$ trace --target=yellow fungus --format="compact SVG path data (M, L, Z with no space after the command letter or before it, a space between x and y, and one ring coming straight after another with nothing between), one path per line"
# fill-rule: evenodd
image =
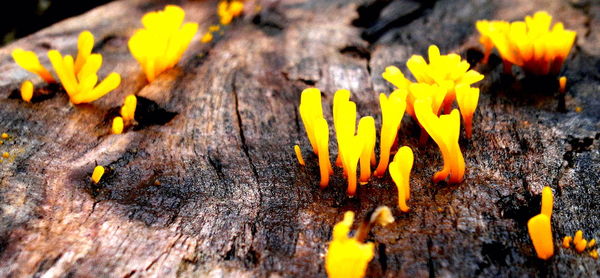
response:
M215 32L220 30L220 26L218 25L211 25L210 27L209 25L208 31L211 32Z
M566 92L566 88L567 78L564 76L563 76L559 78L559 92L564 94Z
M137 105L137 99L135 95L131 94L125 98L123 106L122 106L120 111L121 117L122 117L124 122L129 123L130 123L135 120L134 119L136 109Z
M597 259L598 259L598 252L597 250L593 250L589 252L589 254L592 258Z
M553 203L553 194L551 188L547 186L545 186L542 191L541 209L541 213L544 214L549 217L550 219L552 215Z
M580 241L576 244L575 243L575 248L578 253L580 253L584 251L587 245L587 240L583 239Z
M509 27L509 23L504 21L493 21L481 20L476 22L476 27L480 34L480 42L484 47L484 56L482 62L487 64L490 55L494 47L494 44L491 38L491 34L498 32L505 32Z
M566 248L570 248L570 245L572 241L572 237L570 236L565 236L563 239L563 247Z
M547 215L543 214L538 214L530 219L527 224L529 233L531 239L538 257L539 258L545 260L549 259L554 253L554 248L551 227L550 219Z
M349 237L350 230L354 220L354 214L351 210L344 214L344 219L336 224L333 229L332 236L325 259L325 267L329 278L359 278L364 276L369 263L374 256L374 244L370 242L362 243L373 225L378 224L385 226L394 221L391 211L386 207L380 207L374 211L367 221L362 223L354 237Z
M371 176L371 166L375 160L375 154L374 149L376 142L376 133L375 122L373 117L368 116L363 118L359 121L358 130L358 135L361 139L363 147L360 156L360 175L359 182L362 184L366 184Z
M402 146L395 155L393 160L389 166L389 171L392 178L397 187L398 193L398 202L400 210L404 212L408 212L409 208L405 202L410 199L410 173L413 165L414 157L413 153L410 147L406 146Z
M575 233L575 235L573 239L573 243L574 245L578 245L581 240L582 242L583 238L583 231L579 230Z
M294 145L294 149L296 156L297 159L300 165L304 166L305 164L305 162L302 156L301 150L299 146L300 145Z
M391 93L387 98L385 94L380 94L380 104L382 116L382 125L380 135L380 158L379 163L374 173L375 175L380 177L384 175L388 167L390 151L393 144L396 138L406 106L406 100L407 92L406 90L398 89Z
M338 155L336 161L336 165L339 167L343 167L342 154L340 150L340 138L342 141L345 136L350 136L354 135L355 129L354 123L356 118L356 106L354 102L349 101L350 95L350 91L342 89L335 92L333 100L333 116L334 128L336 132L338 147ZM346 170L344 166L344 171Z
M593 239L589 241L587 247L590 248L594 247L596 245L596 241L597 240Z
M105 171L105 170L103 166L102 166L99 165L94 168L91 179L94 184L96 184L99 182Z
M20 90L22 100L26 102L30 102L32 98L33 94L34 87L32 82L28 80L27 80L22 83Z
M12 51L12 56L15 62L21 67L41 77L44 81L48 83L52 83L56 82L49 71L40 63L38 57L34 52L30 51L26 51L22 49L16 49Z
M323 118L315 119L315 137L317 141L319 163L321 178L320 184L321 188L328 186L330 173L331 175L333 171L330 162L329 149L328 150L329 143L329 129L327 121Z
M576 107L575 108L575 112L579 113L583 111L583 108L579 106L578 106Z
M6 139L10 136L6 133L2 133L0 136L0 138L5 139Z
M322 110L321 97L321 91L315 88L308 88L302 91L299 108L300 114L309 140L313 149L314 153L318 155L321 178L320 185L323 188L327 186L329 182L329 177L333 172L329 156L329 129L327 121L324 119Z
M114 134L120 134L123 132L124 128L124 122L122 117L115 117L113 120L112 124L111 133Z
M93 46L93 35L87 31L85 31L80 34L78 42L78 51L77 60L73 60L71 55L62 56L60 52L56 50L52 50L48 52L48 57L58 77L70 98L71 103L75 104L88 103L98 99L110 92L119 86L121 81L120 75L114 72L110 73L104 80L97 84L98 80L97 73L101 66L103 57L99 54L90 54Z
M203 36L202 36L200 41L203 43L207 43L211 41L212 41L213 37L213 34L210 32L205 33Z
M456 86L456 96L458 105L464 122L465 128L466 137L471 139L472 133L472 118L478 103L478 100L480 92L479 88L472 88L466 85L463 84Z
M2 157L5 158L9 158L10 154L7 152L3 152Z
M436 116L431 110L431 98L416 100L414 104L415 113L419 122L438 145L440 149L444 163L443 169L434 174L433 181L438 182L444 180L449 176L448 183L459 183L463 180L465 169L465 162L458 143L460 128L460 118L458 110L454 109L449 115Z
M229 1L223 0L218 3L217 13L220 19L220 24L224 25L228 25L235 17L239 16L243 12L244 6L244 2L239 0L235 0Z
M198 23L183 23L185 15L184 10L177 6L173 5L168 5L161 11L156 11L145 14L142 19L144 29L138 29L130 39L128 43L129 50L135 59L139 62L148 81L151 82L160 74L176 65L189 45L197 31L198 27Z
M558 74L562 65L569 53L575 41L576 33L570 30L566 30L561 22L557 23L550 29L552 18L546 11L540 11L531 16L526 16L524 21L507 22L493 21L478 21L476 24L477 28L481 34L481 42L487 50L491 44L497 49L505 63L505 71L513 64L521 67L526 73L537 75Z

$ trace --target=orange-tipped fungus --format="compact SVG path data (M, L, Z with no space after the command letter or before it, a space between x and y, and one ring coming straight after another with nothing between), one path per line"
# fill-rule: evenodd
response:
M410 199L410 173L413 165L414 157L413 153L411 148L407 146L402 146L395 155L393 160L389 166L389 171L391 176L397 187L398 193L398 203L400 210L404 212L408 212L409 208L405 202Z
M32 82L28 80L27 80L22 83L20 90L22 100L26 102L30 102L32 98L33 94L33 91L34 87Z
M333 170L329 158L329 130L327 121L324 119L322 110L321 97L321 91L315 88L304 89L301 95L301 99L299 109L301 117L303 123L308 137L314 152L319 158L319 164L321 176L321 180L320 185L322 188L327 186L329 182L329 175L333 173Z
M476 27L480 34L480 42L484 48L484 56L482 62L487 64L490 55L494 47L494 44L491 38L492 34L498 32L504 32L509 29L510 26L508 22L502 21L493 21L481 20L476 22Z
M10 136L6 133L2 133L0 136L0 138L4 139L8 139L9 137Z
M145 14L142 19L143 29L138 29L130 39L128 43L129 50L134 57L140 64L145 74L148 81L151 82L159 75L163 72L175 66L181 58L197 31L198 27L197 23L183 22L185 15L184 10L177 6L173 5L168 5L161 11L156 11Z
M113 120L112 124L111 133L114 134L120 134L123 132L124 128L124 122L122 117L115 117Z
M361 225L358 231L354 237L349 236L350 230L354 220L354 213L351 211L345 212L343 220L334 226L332 240L329 245L325 260L325 267L329 278L359 278L364 276L368 265L374 256L374 244L370 242L364 243L366 236L373 225L378 224L384 226L395 221L388 207L380 207L368 218Z
M554 253L554 248L552 235L550 218L544 214L538 214L530 219L527 224L530 237L534 246L538 258L545 260L549 259Z
M243 1L239 0L235 0L229 1L223 0L218 3L217 13L220 19L220 24L225 25L230 24L233 19L238 16L243 12L244 6Z
M587 246L587 240L583 239L576 244L575 243L575 248L578 253L582 253L585 249Z
M574 245L578 245L580 241L584 240L583 239L583 232L582 230L578 230L578 232L577 230L573 239L573 243Z
M2 155L3 158L9 158L10 156L11 155L7 152L3 152Z
M300 145L294 145L294 149L296 156L297 159L300 165L304 166L305 164L305 162L302 156L301 150L299 146Z
M382 116L382 125L380 135L380 160L374 174L380 177L384 175L389 163L390 150L396 138L406 106L406 100L407 92L406 90L398 89L391 93L388 98L385 94L380 94L380 104Z
M547 186L545 186L542 191L541 209L541 213L551 218L552 214L553 204L553 194L551 188Z
M358 135L361 139L363 147L360 156L360 177L359 182L362 184L366 184L371 176L371 166L375 161L375 154L374 149L376 141L376 133L375 122L373 117L368 116L363 118L359 121L358 130Z
M322 189L328 186L330 173L331 175L333 171L331 165L329 151L329 129L327 121L323 118L315 119L315 137L317 141L319 163L321 178L320 185Z
M592 258L597 259L598 259L599 255L598 257L598 252L597 250L593 250L589 252L589 254Z
M563 94L566 92L566 88L567 78L564 76L563 76L559 78L559 92Z
M494 21L478 21L476 25L481 34L481 42L487 50L491 45L495 46L504 61L506 67L513 64L522 67L526 73L537 75L558 74L575 41L576 33L571 30L566 30L561 22L556 23L551 29L552 18L546 11L540 11L531 16L526 16L524 21L516 21L511 23Z
M593 239L589 241L587 247L590 248L594 247L596 245L596 241L597 240Z
M110 73L103 81L97 84L98 80L97 73L102 63L102 56L99 54L89 54L93 45L93 37L90 32L85 31L80 34L78 42L79 51L76 62L71 55L62 56L60 52L56 50L52 50L48 52L48 57L51 62L56 73L66 91L69 96L71 103L75 104L88 103L96 100L118 87L121 81L120 75L114 72Z
M91 178L92 182L95 184L99 183L99 182L105 171L104 167L100 165L99 165L94 168Z
M570 245L572 241L572 237L570 236L565 236L563 239L563 247L566 248L570 248Z
M480 92L479 88L473 88L462 84L457 86L456 87L456 96L458 105L464 122L466 135L467 138L471 138L472 134L472 121L473 115L477 106Z
M134 118L137 105L137 99L135 95L131 94L125 98L123 106L121 108L120 112L121 116L125 122L130 123L134 121Z
M34 52L30 51L26 51L22 49L16 49L12 51L12 56L15 62L21 67L41 77L45 82L50 83L54 83L56 82L49 71L41 64L37 56Z
M465 169L465 162L458 143L460 128L460 118L458 110L454 109L449 115L444 115L438 116L431 111L431 98L427 99L420 99L415 101L414 106L416 116L419 122L438 145L441 151L444 164L443 169L434 174L433 181L438 182L444 180L449 176L448 183L459 183L463 180Z

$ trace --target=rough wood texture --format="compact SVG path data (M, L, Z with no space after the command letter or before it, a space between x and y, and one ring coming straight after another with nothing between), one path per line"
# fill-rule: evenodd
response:
M397 192L389 176L359 188L358 198L348 199L339 172L326 190L318 190L318 169L297 114L300 90L312 84L322 90L329 117L333 91L342 88L351 89L360 115L374 115L379 123L378 92L390 92L391 87L379 76L385 67L392 64L402 67L411 54L425 54L428 44L437 43L444 52L455 51L476 60L479 48L474 23L478 19L518 19L539 9L545 9L578 33L577 44L563 71L570 83L562 111L555 89L538 82L501 77L497 57L492 57L492 66L476 66L487 78L479 84L483 91L474 120L473 141L460 140L469 171L462 185L432 185L429 178L442 164L437 148L432 142L418 146L418 126L406 116L399 134L400 142L414 148L416 160L412 177L411 212L405 215L395 210L396 222L388 228L375 228L368 239L377 243L376 255L369 268L369 277L532 276L592 277L600 275L600 261L557 246L561 238L583 228L587 237L600 237L600 147L600 6L597 1L514 0L368 1L264 1L260 13L247 15L230 26L211 44L194 43L178 66L147 85L126 44L144 12L162 8L166 1L140 1L114 2L48 28L0 50L0 131L12 135L0 148L12 155L0 163L0 276L19 277L106 276L225 276L238 277L291 276L324 277L323 257L333 226L346 210L355 210L360 218L377 205L395 206ZM97 38L96 51L104 55L103 75L114 69L125 78L119 89L91 105L72 107L65 94L48 87L49 96L30 105L11 97L24 79L32 77L11 61L10 53L16 46L33 50L43 55L49 47L73 54L78 32L89 28ZM537 260L526 231L526 220L538 212L542 186L552 186L556 201L552 221L557 254L547 262ZM117 136L108 135L110 117L129 92L149 99L141 102L140 127ZM187 13L187 19L199 22L202 30L217 21L215 1L179 1ZM97 163L111 168L97 187L88 178ZM308 165L300 168L295 159L292 145L302 145Z

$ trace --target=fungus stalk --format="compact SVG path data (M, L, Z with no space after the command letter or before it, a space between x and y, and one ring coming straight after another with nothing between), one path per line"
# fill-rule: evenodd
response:
M393 162L389 166L389 171L392 178L397 187L398 193L398 205L401 211L405 212L409 212L409 208L405 202L410 199L410 173L413 165L414 157L413 153L411 148L407 146L402 146L395 155Z
M364 185L368 182L371 175L371 162L375 161L375 154L374 149L376 141L376 133L375 122L373 117L368 116L363 118L359 121L358 130L358 135L361 139L363 147L360 156L360 175L359 182Z
M380 177L384 175L388 166L391 147L396 138L406 106L406 101L407 91L398 89L391 93L389 97L386 97L385 94L380 94L380 104L382 116L382 125L380 133L380 161L375 171L375 175Z
M26 51L19 48L12 51L12 56L14 60L18 65L26 70L31 72L39 76L47 83L55 83L56 81L52 75L40 62L36 54L32 51Z
M299 146L300 145L294 145L294 149L296 156L297 159L300 165L305 166L305 162L302 156L301 150Z
M547 186L545 186L542 191L541 212L543 214L544 214L550 218L551 218L553 207L553 194L551 188Z
M464 123L466 136L469 140L472 136L472 121L473 115L477 107L480 92L479 88L472 88L468 86L462 85L456 86L456 93L457 101Z
M329 182L329 177L333 172L330 161L329 152L329 129L327 121L324 119L322 110L321 99L321 92L315 88L308 88L303 91L301 95L301 102L299 108L300 114L308 137L314 152L318 155L321 178L320 185L323 188L327 186Z
M543 214L538 214L529 220L527 225L530 237L534 246L538 258L545 260L549 259L554 253L554 249L553 242L550 219L547 215Z

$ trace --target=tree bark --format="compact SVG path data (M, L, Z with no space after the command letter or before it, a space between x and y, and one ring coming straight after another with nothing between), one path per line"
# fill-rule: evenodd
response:
M359 187L356 198L345 196L345 182L338 168L327 189L320 190L317 158L312 153L297 111L301 89L314 86L322 90L326 117L331 122L331 100L336 89L350 89L360 116L373 115L380 126L379 93L390 93L393 87L380 77L386 66L397 65L406 73L405 61L413 54L425 55L429 44L437 44L443 53L458 52L475 64L481 53L474 21L481 19L517 20L542 8L579 33L577 42L562 71L568 78L568 90L563 99L549 83L526 79L517 71L516 79L502 76L500 59L493 55L490 64L474 66L487 77L478 84L482 91L474 122L474 138L459 140L468 166L464 182L457 185L432 184L431 175L443 165L436 144L418 145L419 126L407 115L399 132L399 143L414 148L415 160L411 181L410 213L393 210L397 222L385 228L375 227L367 239L376 243L376 254L368 269L368 277L525 276L600 276L600 264L588 255L560 247L562 237L582 229L588 239L599 236L600 180L600 74L600 5L595 1L516 0L364 1L330 0L262 1L259 11L247 3L246 15L223 29L210 44L198 43L203 31L218 21L215 1L174 1L186 10L186 21L199 22L201 31L177 66L148 84L127 48L127 40L140 25L143 13L164 8L165 1L115 1L57 24L0 49L0 131L11 135L0 147L11 155L0 164L0 275L10 277L117 276L170 277L174 276L249 277L325 277L324 257L333 226L348 209L356 212L359 219L378 205L397 205L397 191L389 175ZM121 87L90 105L72 106L61 89L37 83L36 88L48 94L28 104L15 97L21 82L34 77L13 63L10 53L16 47L37 51L45 65L49 65L44 53L50 48L74 55L78 33L89 29L96 37L95 51L104 55L101 77L114 70L123 76ZM537 259L527 232L526 221L540 211L540 194L544 185L556 192L552 224L556 254L548 262ZM111 120L127 93L141 96L136 118L140 124L120 135L109 135ZM88 179L97 163L109 169L97 186ZM292 145L301 145L307 166L297 164ZM335 141L331 139L332 160L337 152Z

